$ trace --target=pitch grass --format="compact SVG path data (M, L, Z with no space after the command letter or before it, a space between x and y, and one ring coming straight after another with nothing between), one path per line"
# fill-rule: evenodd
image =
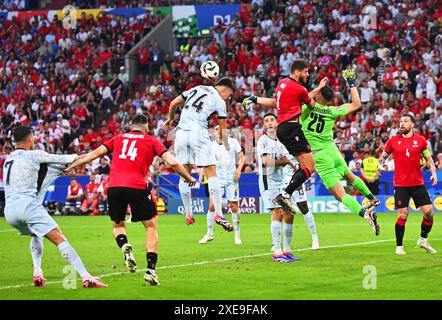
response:
M89 271L95 275L108 275L101 278L110 287L103 289L83 289L78 281L78 289L65 290L62 285L64 262L55 246L45 240L43 267L49 285L43 289L30 286L32 279L32 263L29 251L29 237L21 237L0 218L0 299L195 299L199 300L214 299L442 299L442 258L440 253L430 255L425 250L415 248L420 229L421 215L416 214L410 215L406 228L405 245L407 256L395 256L394 228L395 214L380 214L381 235L376 237L364 219L348 214L324 214L315 216L322 249L318 251L310 251L311 240L307 227L300 215L296 215L293 245L296 253L302 260L294 263L284 264L271 261L270 215L243 215L241 219L242 245L234 245L233 233L225 233L219 226L215 225L215 240L203 246L197 243L206 230L206 216L196 215L196 225L186 226L182 215L160 216L160 249L158 267L161 285L157 287L146 285L143 280L143 270L133 274L127 273L122 255L112 237L112 230L108 217L56 217L58 223L82 258ZM146 269L144 246L145 232L140 223L128 225L129 241L133 246L139 269ZM435 217L435 226L430 236L430 243L442 253L442 227L439 223L442 215L438 213ZM368 275L362 271L367 264L376 267L376 290L363 289L363 279ZM359 245L359 243L378 241L373 243Z

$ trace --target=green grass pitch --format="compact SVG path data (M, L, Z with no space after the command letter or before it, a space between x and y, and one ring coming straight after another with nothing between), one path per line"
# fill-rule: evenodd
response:
M320 299L442 299L442 257L440 253L430 255L424 250L415 247L420 231L421 214L410 214L406 227L405 242L406 256L395 256L394 227L396 214L379 214L381 233L377 238L364 219L348 214L315 214L322 249L318 251L310 251L311 239L307 227L299 213L295 218L295 224L293 245L295 254L303 260L287 264L271 262L270 215L242 215L241 220L242 245L234 245L234 233L227 233L215 224L215 240L203 246L197 243L206 231L206 216L196 215L196 225L187 226L182 215L160 216L160 244L159 261L157 267L161 285L154 288L144 283L143 276L146 267L144 247L145 231L141 224L129 224L128 229L129 241L133 246L139 269L137 273L131 274L126 271L122 255L113 239L111 225L108 217L56 217L57 222L82 258L89 271L94 275L102 275L102 281L110 286L102 289L83 289L78 281L78 289L64 289L62 283L64 276L63 269L66 265L55 247L46 240L43 259L43 269L49 286L42 288L32 288L32 263L29 251L29 237L18 237L16 231L7 225L4 218L0 218L0 299L193 299L197 300L214 299L263 299L267 300ZM434 227L429 238L433 247L442 253L442 229L438 222L442 220L442 214L436 214ZM376 289L364 289L364 279L370 285ZM368 273L364 273L364 268L368 268Z

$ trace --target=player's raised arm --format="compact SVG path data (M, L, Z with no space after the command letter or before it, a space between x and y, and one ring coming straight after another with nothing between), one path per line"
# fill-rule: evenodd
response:
M309 92L308 95L311 100L309 105L312 106L314 106L315 103L314 98L319 92L322 88L326 86L328 82L328 77L327 79L326 77L322 79L319 84L318 87ZM313 99L313 103L312 101Z
M162 159L177 173L191 186L193 186L196 184L196 180L190 175L184 167L184 166L180 164L172 154L166 151L161 156Z
M242 102L242 107L246 110L247 110L250 104L253 103L257 103L263 106L270 108L274 108L277 106L277 102L275 98L258 97L254 96L250 96L245 98L244 98Z
M345 70L342 72L343 76L346 81L348 86L350 87L351 97L351 103L347 104L347 109L348 113L351 113L356 111L361 108L361 103L359 93L356 86L356 81L357 75L356 70L352 69L348 69L350 70Z
M437 176L436 167L430 152L428 149L425 149L422 153L422 154L425 158L427 163L429 164L429 168L431 173L431 177L430 180L432 180L432 186L433 186L437 185L438 181Z
M176 111L176 109L184 104L186 100L183 94L182 94L173 99L171 103L170 102L169 113L167 119L163 127L168 128L166 127L170 127L174 119Z
M72 170L77 167L88 163L98 158L103 156L108 153L109 150L106 146L102 145L93 151L84 156L79 157L68 167L63 171L66 173Z

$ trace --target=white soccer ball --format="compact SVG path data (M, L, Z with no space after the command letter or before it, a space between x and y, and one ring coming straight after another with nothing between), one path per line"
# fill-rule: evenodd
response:
M216 62L212 61L206 61L200 66L201 75L203 78L211 80L216 79L219 75L219 66Z

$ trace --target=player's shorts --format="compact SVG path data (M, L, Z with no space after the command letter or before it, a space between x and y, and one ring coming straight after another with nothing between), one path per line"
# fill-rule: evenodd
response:
M178 162L184 165L189 164L194 164L203 167L217 164L216 163L211 147L211 142L208 131L204 129L192 131L188 131L180 129L177 129L174 145L174 151Z
M292 193L291 202L294 204L304 202L308 201L307 200L305 185L303 183L302 186L295 190L293 194Z
M220 181L219 180L220 191L221 189L221 194L224 195L229 202L238 202L239 200L239 185L237 181L224 182Z
M311 149L305 137L300 124L292 122L283 122L277 126L277 137L279 140L293 156L297 156L304 153L310 153Z
M343 177L351 172L337 147L333 144L322 149L318 151L315 151L313 155L317 172L321 178L324 185L327 189L333 187L339 183Z
M110 187L108 191L109 213L111 220L118 224L122 221L124 221L126 216L128 205L130 205L131 211L131 222L146 221L152 219L157 215L156 207L151 195L151 191L150 188L142 189L138 189L126 187Z
M39 201L37 198L21 196L6 201L4 212L7 223L18 230L21 235L34 235L42 238L52 230L58 227L58 225Z
M423 184L422 186L402 187L394 187L395 209L408 208L409 204L410 198L412 198L417 209L418 208L425 205L431 205L432 203L431 199L425 186Z
M281 207L280 205L276 204L273 203L273 199L274 199L282 192L283 188L278 188L274 189L262 190L261 193L260 191L262 199L264 203L264 208L268 210L276 209Z

